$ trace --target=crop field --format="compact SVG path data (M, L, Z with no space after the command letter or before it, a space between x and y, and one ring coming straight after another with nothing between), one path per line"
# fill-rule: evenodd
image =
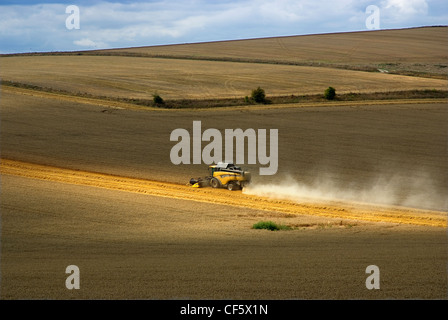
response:
M446 39L447 27L429 27L423 28L342 33L268 38L196 44L186 44L170 46L161 46L102 50L92 51L91 54L106 54L110 55L164 57L179 58L238 61L334 67L368 71L378 71L378 68L397 73L419 75L438 76L446 79L447 57L448 45Z
M448 290L447 265L448 113L447 80L442 66L448 65L446 27L436 27L356 33L317 35L97 51L0 56L0 76L3 82L0 98L1 248L1 299L396 299L446 299ZM212 128L224 135L227 129L278 130L278 171L273 175L260 175L261 163L242 163L252 174L252 183L242 190L191 188L189 179L208 175L206 163L174 164L169 154L176 142L169 137L176 128L192 134L194 121L201 121L201 133ZM234 105L230 107L195 109L194 100L245 97L260 85L268 96L321 94L330 85L340 93L372 93L367 100L301 101L285 103ZM131 99L151 99L156 92L168 100L192 99L193 106L180 109L135 105ZM79 266L81 283L80 290L67 290L65 269L70 265ZM381 269L380 290L366 289L366 267L374 265ZM276 232L252 227L263 221L285 226ZM383 68L385 63L398 68L393 72L379 72L368 68ZM378 98L381 93L403 92L395 99ZM414 99L410 92L424 90L429 94ZM200 146L205 147L209 141L202 139Z
M2 59L2 78L6 80L76 93L85 93L95 96L118 97L152 99L152 95L156 93L167 99L190 99L235 98L250 96L251 90L260 86L270 95L276 96L293 94L298 95L321 94L329 85L338 88L338 93L356 93L419 90L446 90L448 80L412 77L388 74L312 67L246 63L201 61L190 60L124 57L74 56L45 56L43 57L6 57Z

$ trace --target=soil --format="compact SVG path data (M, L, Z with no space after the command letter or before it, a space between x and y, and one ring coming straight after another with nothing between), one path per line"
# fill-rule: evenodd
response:
M299 108L233 109L180 112L121 109L6 92L2 92L1 125L2 188L1 299L446 299L448 286L446 269L447 255L446 211L448 110L445 103L374 105L319 106ZM168 137L175 128L184 128L191 131L193 120L200 120L203 128L279 129L279 170L275 176L257 176L259 165L246 165L253 174L253 185L281 184L288 178L300 184L311 186L328 184L356 197L359 190L372 191L372 197L363 198L371 207L357 206L354 198L343 199L343 205L328 201L310 204L311 211L303 210L305 203L292 204L290 200L268 199L236 191L187 188L190 178L206 175L207 165L172 165L169 154L174 144ZM80 270L81 290L67 290L65 267L76 264ZM379 291L366 289L366 267L377 265L381 272ZM251 229L253 224L266 220L291 226L292 230L276 231ZM119 181L114 187L101 185L103 175ZM393 200L385 199L379 189L390 190L396 195ZM438 225L414 223L428 218L442 223ZM386 220L389 216L415 218L406 220ZM356 216L347 217L342 209L355 211ZM264 205L250 205L263 198ZM280 210L293 205L297 211ZM179 189L189 196L177 197ZM385 204L389 214L382 214ZM157 194L159 187L165 194Z

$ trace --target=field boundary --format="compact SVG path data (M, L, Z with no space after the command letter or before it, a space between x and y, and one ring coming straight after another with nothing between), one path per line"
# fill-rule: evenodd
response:
M312 107L382 105L405 104L442 103L448 103L448 91L440 90L415 90L394 92L350 93L338 95L335 100L327 100L321 95L314 95L294 96L296 95L269 97L267 103L247 103L244 98L236 99L189 99L169 100L163 105L156 105L152 100L95 96L87 94L79 94L67 91L59 90L16 82L5 80L1 80L1 90L8 93L35 96L43 98L60 100L119 109L132 109L153 111L158 110L172 111L189 110L221 110L248 109L252 110L269 109Z

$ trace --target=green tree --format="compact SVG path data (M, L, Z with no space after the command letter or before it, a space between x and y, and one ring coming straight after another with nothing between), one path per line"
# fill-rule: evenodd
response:
M262 103L266 102L266 98L264 89L263 89L259 87L258 88L253 90L251 96L252 99L257 103Z
M163 99L160 95L156 94L153 95L153 100L154 104L158 105L162 105L164 104L164 100Z
M325 91L324 93L324 97L328 100L333 100L335 98L336 94L336 90L332 87L328 87Z

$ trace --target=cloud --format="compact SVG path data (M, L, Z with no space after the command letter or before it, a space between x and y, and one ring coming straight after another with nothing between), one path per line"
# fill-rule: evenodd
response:
M381 28L395 28L435 24L446 19L448 9L442 0L325 0L321 1L307 0L286 0L270 1L266 0L218 1L193 0L189 1L174 0L142 1L77 1L80 11L80 29L67 30L65 23L68 15L65 10L70 3L47 3L29 5L27 1L21 1L22 5L0 5L0 50L5 52L77 50L81 47L104 48L138 46L251 38L277 36L366 30L365 23L366 16L365 9L370 3L381 7ZM433 6L438 10L430 10Z
M425 26L443 25L447 25L448 17L448 2L445 0L382 0L379 6L381 11L381 26L387 28L401 28Z
M82 38L84 39L72 41L74 44L78 46L90 48L106 48L109 46L105 43L103 42L99 42L91 41L93 40L86 38Z
M387 10L393 10L396 17L403 16L409 17L410 16L414 16L418 14L427 14L428 10L428 4L426 0L388 0L384 2L383 7Z

